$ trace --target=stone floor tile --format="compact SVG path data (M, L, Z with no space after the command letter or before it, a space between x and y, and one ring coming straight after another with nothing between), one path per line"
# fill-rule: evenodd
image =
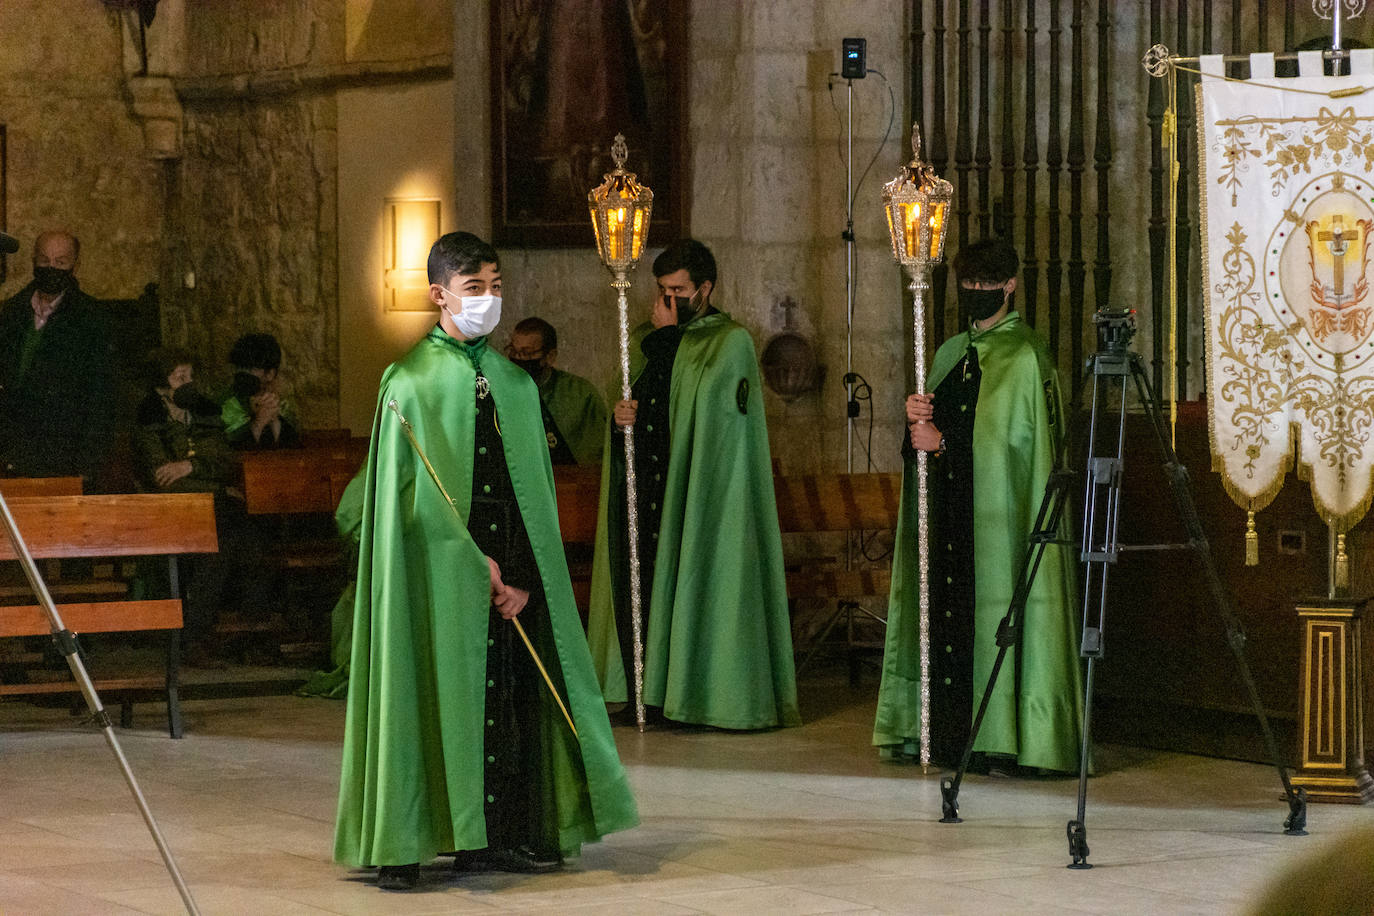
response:
M853 913L856 908L853 902L794 887L771 885L761 887L672 896L663 898L668 902L693 908L702 912L724 916L788 916L810 914Z
M90 896L66 890L45 881L25 875L0 871L0 912L19 914L26 916L111 916L140 913L140 909L96 896Z

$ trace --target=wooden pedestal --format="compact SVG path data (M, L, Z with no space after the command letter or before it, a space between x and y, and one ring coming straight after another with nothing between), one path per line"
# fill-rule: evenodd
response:
M1362 804L1374 800L1374 785L1364 763L1363 679L1361 657L1361 615L1369 599L1321 599L1298 603L1297 612L1302 629L1300 767L1292 778L1294 785L1304 788L1311 801Z

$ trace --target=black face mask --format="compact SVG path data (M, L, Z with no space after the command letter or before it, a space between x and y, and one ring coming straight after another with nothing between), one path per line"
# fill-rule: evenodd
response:
M545 366L543 357L529 359L519 359L511 358L510 360L513 364L527 372L531 377L538 381L544 371Z
M678 325L683 326L695 319L700 313L701 309L694 304L700 291L691 297L671 296L664 294L665 305L675 305Z
M237 371L234 376L231 385L234 396L245 402L257 394L261 389L262 383L259 377L249 372Z
M998 288L983 290L963 287L958 288L958 301L961 309L972 321L983 321L995 315L1002 307L1006 299L1006 292L1004 288Z
M197 413L206 399L198 392L192 384L188 383L180 386L172 392L171 401L176 407Z
M45 295L57 295L64 292L73 285L73 271L49 266L42 266L34 265L34 278L37 289Z

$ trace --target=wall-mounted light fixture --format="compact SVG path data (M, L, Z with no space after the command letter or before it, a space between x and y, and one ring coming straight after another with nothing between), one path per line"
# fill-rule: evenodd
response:
M436 199L411 199L387 198L384 205L383 272L385 308L389 311L428 311L435 307L428 297L427 259L430 248L440 234L440 201Z

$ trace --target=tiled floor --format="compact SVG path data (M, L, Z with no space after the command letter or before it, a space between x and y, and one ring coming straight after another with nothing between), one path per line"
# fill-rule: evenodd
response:
M1210 913L1238 911L1283 865L1374 819L1365 808L1313 806L1310 838L1285 838L1276 775L1263 766L1111 747L1099 750L1100 775L1090 783L1089 834L1093 871L1068 871L1064 824L1074 813L1076 780L968 780L961 796L965 824L940 825L938 775L880 761L867 745L874 689L852 691L836 680L806 686L803 728L764 734L617 729L617 738L639 800L643 825L589 847L563 874L452 877L441 860L425 870L425 893L389 894L374 889L371 874L334 865L330 854L344 705L338 702L277 696L187 702L187 738L173 742L161 729L161 707L141 704L136 729L118 731L125 751L204 913L306 914L550 912L564 914L786 913ZM75 726L65 710L0 703L0 913L179 913L181 904L100 734Z

